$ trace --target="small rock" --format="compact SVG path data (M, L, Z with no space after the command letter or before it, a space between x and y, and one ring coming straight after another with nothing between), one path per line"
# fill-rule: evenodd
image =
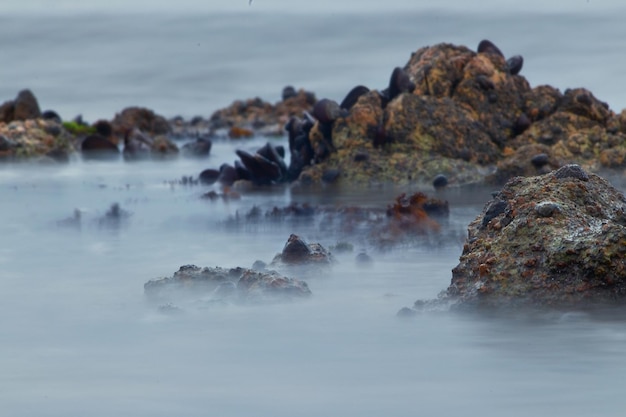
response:
M555 177L559 179L570 178L577 179L583 181L588 181L589 177L587 173L579 166L581 165L573 164L563 166L554 172Z
M560 212L560 208L558 204L553 202L549 202L545 201L547 202L542 202L538 203L535 207L535 212L541 217L551 217L556 213Z
M447 186L448 184L448 180L446 176L442 174L438 174L434 179L433 182L433 187L438 190L443 188Z

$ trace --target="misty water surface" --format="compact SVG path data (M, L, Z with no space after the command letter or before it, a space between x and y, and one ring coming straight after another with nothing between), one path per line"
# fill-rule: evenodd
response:
M427 185L398 189L325 189L312 193L286 187L243 194L241 200L209 201L199 197L212 187L178 185L175 180L233 160L235 148L254 149L265 142L260 137L248 143L215 143L208 161L178 160L132 164L73 161L64 166L0 165L0 283L0 408L6 416L304 416L507 415L616 416L624 410L622 379L625 369L626 328L620 312L610 319L591 318L577 311L509 317L476 317L442 311L427 313L407 322L394 317L398 309L420 299L431 299L447 287L461 251L467 225L479 213L491 190L467 193L448 191L452 214L439 233L387 251L378 251L355 238L355 252L339 255L331 272L306 277L314 296L305 301L258 305L187 305L181 314L163 314L143 297L144 282L170 275L182 265L249 267L257 260L270 261L292 232L329 247L346 237L308 222L232 224L232 219L256 206L264 209L305 201L332 206L346 204L385 208L399 191L432 191ZM255 0L252 7L229 1L134 2L10 1L0 3L0 43L4 65L0 66L0 95L7 101L23 88L32 88L44 109L53 108L68 120L80 113L89 121L110 117L128 105L144 105L166 116L205 116L237 99L257 96L275 102L286 83L311 90L319 96L339 99L357 83L379 88L386 84L393 68L405 64L413 50L444 40L474 47L483 37L493 39L507 54L525 56L524 74L532 85L547 83L562 88L584 86L616 110L624 106L623 6L617 2L437 2L388 1L302 2ZM99 221L114 202L131 215L117 224ZM58 221L72 216L75 208L82 212L80 227L60 226ZM364 249L375 259L368 268L357 267L355 256Z

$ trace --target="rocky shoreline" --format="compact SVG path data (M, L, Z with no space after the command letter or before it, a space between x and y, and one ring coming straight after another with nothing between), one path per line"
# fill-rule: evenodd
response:
M176 157L206 158L214 141L243 141L252 137L286 137L286 146L269 142L252 153L238 149L235 163L207 168L189 181L244 189L246 185L264 187L279 184L341 184L352 186L431 184L435 189L473 184L503 187L485 206L482 214L470 224L460 263L453 271L451 284L438 301L420 302L401 312L406 316L434 303L458 306L576 306L589 303L621 303L626 293L626 198L595 172L622 176L626 165L626 110L616 113L584 87L561 91L548 85L532 87L522 73L524 59L516 55L507 59L497 46L485 39L476 49L444 43L418 49L404 66L393 69L387 86L379 90L356 85L340 103L289 86L284 88L281 101L272 105L258 98L234 102L205 119L165 118L146 108L128 107L111 119L88 124L79 118L65 122L52 110L42 112L33 93L26 89L0 107L0 161L31 160L69 162L76 154L85 159L166 159ZM379 235L386 236L436 229L436 224L424 210L427 195L399 196L386 215L393 219ZM234 277L227 286L239 285L242 273L264 292L277 288L276 282L308 291L306 284L268 272L241 271L207 270L199 274ZM291 237L296 256L315 254L326 263L331 254L321 247L313 248ZM180 281L176 274L157 285ZM447 211L447 201L435 205Z
M208 168L216 181L229 186L238 181L264 185L279 183L339 183L356 185L393 184L426 184L443 175L451 186L478 183L500 186L512 177L543 174L569 163L577 163L590 172L622 172L626 164L626 111L617 114L585 88L573 88L562 92L548 85L532 86L522 74L523 58L517 55L507 59L493 43L483 40L476 49L444 43L418 49L404 66L395 68L386 87L378 90L359 85L352 89L341 103L317 98L314 93L287 86L282 93L282 100L273 104L258 98L236 101L207 118L197 117L187 121L178 116L168 120L149 109L134 107L125 108L112 119L86 123L79 118L65 122L53 111L41 111L33 93L26 89L0 107L0 159L7 161L41 159L67 162L72 155L79 154L86 158L113 158L122 156L127 160L178 156L203 157L209 154L212 140L244 140L250 137L288 137L288 148L270 144L253 154L239 150L235 164ZM181 140L196 140L179 146Z

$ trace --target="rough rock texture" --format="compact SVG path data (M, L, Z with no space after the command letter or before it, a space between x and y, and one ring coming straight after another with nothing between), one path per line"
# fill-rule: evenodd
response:
M334 261L331 253L318 243L314 243L308 244L301 238L295 234L291 234L281 253L277 254L269 265L271 267L275 267L283 265L311 265L326 266L331 265Z
M166 135L170 133L171 129L167 120L150 109L139 107L128 107L115 116L111 123L114 133L122 137L128 132L135 128L140 130L151 136Z
M37 99L34 95L30 90L26 89L19 92L14 102L14 115L13 113L14 120L23 120L36 119L41 117L41 113Z
M412 91L405 91L390 99L387 91L371 91L361 96L349 110L349 114L334 121L326 155L316 153L315 163L304 168L300 176L302 183L323 182L325 172L332 170L339 173L334 181L367 184L382 182L406 183L413 182L429 183L437 174L445 174L452 184L481 181L501 185L514 175L535 175L571 162L578 163L593 171L609 168L622 168L626 166L626 114L616 115L590 92L582 88L565 90L564 94L549 85L531 88L528 81L509 67L504 57L492 50L478 53L463 46L440 44L418 49L403 69L415 86ZM538 167L530 162L535 152L548 154L548 162ZM318 123L310 130L309 139L313 145L319 142Z
M624 302L626 294L626 198L601 177L585 172L579 165L566 165L551 173L542 176L513 178L486 206L480 216L469 225L468 238L458 265L453 270L452 280L444 298L451 300L462 306L485 306L508 307L517 305L558 306L581 306L587 303Z
M223 128L232 129L233 127L267 134L282 135L284 126L288 121L290 117L296 115L301 117L304 111L312 111L314 105L316 101L314 94L301 89L295 95L285 98L274 105L259 98L250 99L243 101L239 100L234 102L229 106L214 112L210 118L210 122L212 130Z
M15 99L7 101L0 106L0 122L9 123L15 120L27 120L41 118L41 113L37 99L31 91L27 89L24 90L20 91Z
M227 269L218 267L212 268L207 267L203 268L193 265L184 265L171 277L148 281L144 286L145 295L153 301L162 302L171 302L190 296L197 301L206 297L208 301L262 301L266 299L289 298L301 298L310 296L311 292L304 281L284 277L273 271L261 272L245 268L235 268Z
M75 152L78 146L77 138L72 135L61 125L54 120L34 119L36 120L14 121L7 124L0 122L0 159L13 161L31 159L37 157L42 157L49 160L62 161L67 161L71 153Z

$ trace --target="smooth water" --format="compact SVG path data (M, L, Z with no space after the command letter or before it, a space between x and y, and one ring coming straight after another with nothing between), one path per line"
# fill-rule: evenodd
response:
M247 142L215 143L209 159L135 163L73 161L65 166L0 165L0 318L0 408L6 416L290 416L355 415L364 416L439 415L526 416L530 415L621 416L625 405L622 378L625 371L626 323L619 312L609 321L574 312L510 317L481 317L434 311L407 321L394 317L398 309L420 299L431 299L447 287L461 251L467 224L479 213L491 190L466 193L451 190L442 196L450 201L452 214L438 235L424 237L390 251L378 251L355 238L355 252L337 255L338 262L330 272L306 277L314 296L306 301L256 305L191 306L178 315L163 314L143 298L144 282L171 274L182 265L250 267L255 260L270 261L292 232L328 247L350 237L315 222L232 222L256 205L264 209L305 201L332 206L354 204L384 208L399 192L416 190L387 188L371 190L325 188L312 193L299 189L244 192L240 200L212 201L200 198L211 187L179 185L176 180L233 159L236 148L254 149L264 143L260 138ZM126 15L122 2L80 2L7 1L0 4L1 98L10 99L22 88L32 88L44 108L54 108L68 119L81 112L87 119L108 118L128 105L144 105L166 115L207 115L235 99L257 96L276 102L284 84L292 84L338 100L355 84L384 87L394 66L403 65L416 48L445 40L474 46L484 37L494 40L508 55L522 53L526 60L523 72L532 84L550 83L560 88L585 86L616 109L624 107L623 9L614 2L530 2L524 10L517 2L494 2L474 8L460 2L443 2L438 9L412 2L316 2L298 3L283 14L287 2L255 0L252 7L222 3L182 1L179 8L156 2L153 13L137 13L139 1ZM113 202L131 214L120 222L100 221ZM367 269L356 265L355 255L365 249L375 260ZM80 226L60 223L77 209L82 213Z

